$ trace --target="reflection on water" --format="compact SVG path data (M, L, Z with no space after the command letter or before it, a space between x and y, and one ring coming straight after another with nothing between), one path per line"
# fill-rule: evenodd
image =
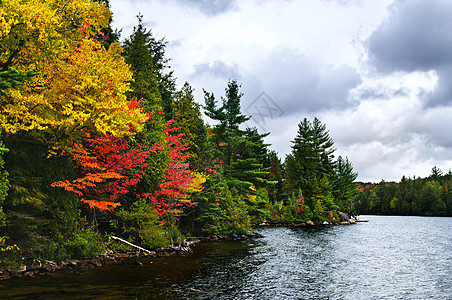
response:
M76 299L226 299L452 299L452 237L450 233L452 226L452 218L390 217L368 216L369 222L355 225L317 228L285 227L263 228L257 229L265 238L243 242L219 242L196 245L194 255L186 256L156 258L143 260L144 267L137 267L133 262L129 264L108 266L94 270L82 271L76 274L56 274L49 276L0 282L0 298L23 299L61 299L65 298Z

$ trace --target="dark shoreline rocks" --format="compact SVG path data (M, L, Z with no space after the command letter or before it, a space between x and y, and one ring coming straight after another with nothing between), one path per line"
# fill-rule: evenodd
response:
M328 226L349 225L353 224L357 224L358 221L357 221L353 219L349 219L348 221L342 221L338 223L331 223L327 221L325 221L321 224L316 224L310 220L304 223L262 223L255 226L257 227L267 226L270 227L281 227L285 226L294 227L309 227Z
M261 234L249 232L245 234L236 234L222 235L210 237L191 237L187 239L183 245L174 246L166 248L155 249L149 252L134 250L111 251L93 258L87 259L68 259L59 261L53 260L42 260L35 259L24 261L23 265L16 269L0 271L0 281L13 278L30 277L45 275L59 271L66 272L73 272L79 270L93 269L111 264L118 264L134 258L180 255L185 255L193 252L191 246L201 242L205 242L229 240L236 241L262 237ZM134 262L138 266L144 266L138 259Z

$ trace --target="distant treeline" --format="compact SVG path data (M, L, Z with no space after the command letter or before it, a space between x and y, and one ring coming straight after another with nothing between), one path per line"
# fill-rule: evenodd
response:
M407 215L442 216L452 216L452 173L450 169L445 175L438 167L433 167L431 175L425 178L412 178L402 177L401 182L386 182L382 180L379 184L369 183L358 183L360 192L355 201L355 209L361 214Z

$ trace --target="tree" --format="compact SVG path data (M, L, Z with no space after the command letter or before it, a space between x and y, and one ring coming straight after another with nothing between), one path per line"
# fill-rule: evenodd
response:
M218 122L211 130L212 134L208 140L214 148L214 156L222 161L224 165L223 175L228 184L231 189L235 189L243 194L248 192L250 186L255 186L257 187L274 183L267 180L268 172L268 168L263 168L263 161L268 151L265 147L269 146L263 142L263 138L268 134L259 135L256 129L248 129L244 131L240 129L240 125L251 118L242 114L240 103L243 95L240 91L240 85L235 81L229 81L225 92L226 98L221 97L222 101L221 107L217 107L217 102L213 94L205 91L205 104L206 115L212 119Z
M5 148L4 147L3 143L0 139L0 227L4 225L5 225L5 216L3 211L3 207L2 205L7 195L8 189L8 172L3 169L4 165L3 154L9 151L9 149Z
M128 89L131 73L128 66L121 56L121 50L118 44L112 44L107 51L99 41L88 38L86 23L80 29L82 36L77 45L66 47L54 61L41 68L41 75L35 76L34 83L27 81L21 89L9 90L9 97L0 97L1 106L0 125L6 133L13 134L20 131L39 130L45 130L49 136L45 139L50 141L54 140L55 147L64 147L79 139L82 128L100 134L110 133L115 136L122 136L126 134L131 134L130 127L134 127L136 131L140 131L148 117L139 109L130 110L125 94Z
M164 110L167 121L173 118L174 116L171 110L171 106L176 89L175 80L173 76L173 71L166 71L170 68L168 64L169 60L165 56L166 41L164 39L158 40L153 36L151 31L146 30L143 25L143 17L141 14L137 16L138 20L138 26L134 27L134 31L130 37L124 41L125 55L129 63L130 62L134 69L134 73L137 78L148 80L148 83L140 81L142 87L139 91L148 93L159 94ZM139 96L145 98L144 96Z
M343 159L340 155L334 165L333 188L333 194L338 205L340 210L349 214L352 214L354 211L353 204L354 200L358 193L358 190L355 181L359 173L354 172L352 164L347 158Z
M333 174L333 154L335 149L333 147L334 143L324 125L316 117L312 123L305 118L298 124L298 130L297 135L293 141L292 150L290 154L286 157L284 168L285 168L285 194L289 195L296 190L301 189L306 200L306 204L312 209L316 203L313 199L317 196L316 195L313 187L324 177L331 178Z
M0 95L5 96L8 94L4 91L8 89L13 89L18 87L24 84L25 80L26 81L32 80L33 76L40 74L30 70L26 72L19 71L11 67L10 67L5 71L1 71L0 74Z
M268 177L267 177L269 181L276 182L275 184L267 187L269 195L272 205L281 200L282 195L283 183L283 166L281 160L275 151L270 151L267 157L268 162L267 163L269 167L269 173Z
M431 171L431 173L430 178L436 181L438 181L443 174L443 173L440 168L439 168L436 166L434 166Z
M142 99L141 107L145 113L153 113L153 118L146 123L142 132L138 134L137 138L138 142L152 142L161 145L165 145L165 117L163 111L161 89L158 80L158 67L155 63L155 54L156 41L152 35L143 25L142 15L138 15L138 25L134 27L133 32L124 42L123 46L124 50L123 54L126 62L130 65L131 70L133 74L133 80L131 83L131 90L127 92L127 96L133 98ZM165 150L154 153L147 159L148 167L144 176L144 180L141 184L141 188L142 192L154 191L163 177L168 164L168 154Z
M190 155L190 163L200 166L202 160L206 159L207 136L207 132L200 110L201 106L194 101L193 90L187 81L178 93L177 92L172 103L172 111L176 123L180 128L179 132L183 134L182 139L184 143L187 143L188 147L187 153Z
M140 196L145 198L154 204L159 217L164 217L168 215L177 215L182 213L184 207L188 207L196 204L189 199L190 192L199 192L202 188L200 185L194 184L194 173L189 169L189 165L186 161L190 156L184 152L187 150L187 144L182 141L183 134L174 134L179 128L171 126L175 121L171 120L166 122L165 134L166 148L170 154L170 160L165 174L157 189L153 191L143 192Z
M56 0L51 0L43 2L38 0L23 1L19 0L3 0L0 9L0 58L1 71L7 71L10 67L14 67L19 71L25 72L29 70L38 69L59 55L59 51L71 45L76 45L79 40L79 34L78 27L84 22L90 25L90 31L96 32L107 26L111 13L106 5L98 2L78 0L64 2Z
M72 181L59 181L52 184L55 187L61 187L68 191L74 192L81 197L81 201L89 204L90 208L96 208L100 210L109 210L121 205L117 196L129 193L131 188L141 181L147 165L145 162L150 153L163 149L155 145L137 145L136 149L131 149L128 143L121 138L110 135L104 136L93 136L89 133L87 133L83 144L77 144L71 154L73 158L83 170L83 176Z

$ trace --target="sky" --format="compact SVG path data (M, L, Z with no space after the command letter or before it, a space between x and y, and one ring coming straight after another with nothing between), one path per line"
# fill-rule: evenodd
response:
M114 28L122 29L122 38L129 36L137 24L136 14L141 13L146 27L152 30L154 37L167 40L166 54L180 88L187 81L195 90L195 100L203 104L203 89L214 93L219 101L229 80L236 80L241 84L243 113L253 117L245 125L258 128L261 133L271 132L266 140L282 159L291 151L291 142L296 136L299 122L305 118L312 120L316 117L325 124L335 144L336 156L348 157L358 174L358 180L366 182L398 181L403 177L427 177L435 165L445 173L452 167L452 33L452 1L448 0L239 0L110 0Z

